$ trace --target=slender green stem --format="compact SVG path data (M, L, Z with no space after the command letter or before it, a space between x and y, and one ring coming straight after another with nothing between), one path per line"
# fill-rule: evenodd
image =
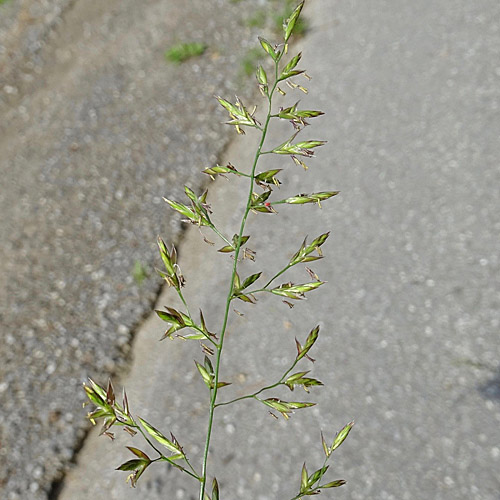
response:
M178 294L180 298L186 309L186 312L189 317L193 323L193 325L189 327L191 328L198 331L204 335L207 340L211 342L214 346L215 346L219 345L211 338L200 328L195 324L193 319L189 311L188 305L182 293L180 288L176 288Z
M276 279L283 274L290 268L293 266L289 264L287 266L277 273L261 288L253 290L247 291L244 293L248 295L261 292L271 292L267 287Z
M239 397L235 399L225 402L214 405L217 407L221 406L228 405L235 402L246 399L254 398L258 395L267 390L272 389L278 386L283 384L284 381L288 375L294 368L298 362L297 358L291 366L284 374L279 381L271 385L262 388L254 393Z
M184 459L191 471L196 475L197 479L201 481L201 478L200 478L187 457L186 455L184 458Z
M215 225L211 223L211 225L209 226L227 245L231 245L232 247L232 242L231 242L219 231Z
M287 271L293 265L288 264L288 265L275 275L264 285L263 289L267 289L268 286L276 279Z
M136 424L135 428L137 428L144 438L148 443L160 456L164 456L162 452L157 448L149 438L149 436L143 431L142 427L138 424Z
M258 395L266 390L268 390L276 387L280 385L282 383L281 381L277 383L269 386L267 386L262 388L258 391L254 393L248 395L242 396L232 400L225 402L219 403L215 405L216 407L228 405L236 402L241 400L254 398Z
M227 245L231 245L232 247L232 244L218 229L212 221L207 210L205 210L205 214L204 212L205 217L208 222L208 227L210 227ZM245 174L238 173L239 175L243 175L246 177L248 176Z
M188 305L182 293L181 289L176 287L176 290L180 298L186 309L187 316L188 315L191 319L191 314L190 314Z
M237 175L248 178L251 178L251 175L249 174L247 174L243 172L238 172ZM236 172L235 173L236 175Z
M302 493L298 493L296 496L291 499L292 500L297 500L304 497L306 495ZM319 485L324 474L324 472L321 472L318 479L317 479L316 483ZM325 467L329 457L327 456L325 459L321 468L322 471Z
M219 344L217 348L216 360L214 372L214 387L211 394L207 433L203 458L202 471L199 500L204 500L205 489L207 477L207 468L208 456L214 420L214 412L216 405L218 390L218 383L221 364L221 356L228 322L230 306L233 297L234 285L239 255L241 247L241 242L247 218L250 211L256 168L267 133L268 128L271 117L272 105L272 98L278 82L278 67L281 56L275 61L275 82L271 90L268 95L268 111L264 125L261 130L261 138L257 149L254 158L250 176L249 191L247 199L246 206L241 222L235 253L229 289L226 301L224 317L220 335Z
M329 456L326 456L322 466L321 468L322 470L324 469L329 458ZM324 472L321 472L317 481L318 485L319 485L324 474Z
M260 288L258 289L247 291L245 289L244 294L246 295L250 295L261 292L270 292L270 290L264 288Z
M198 481L201 481L201 478L197 475L195 471L193 472L192 472L184 467L183 467L174 461L169 458L170 457L163 456L162 460L167 462L176 468L187 474L192 477Z
M177 468L196 479L199 481L200 479L195 470L191 466L186 457L185 459L188 464L191 468L193 472L189 471L172 460L168 457L167 457L156 447L147 434L143 431L142 427L138 424L134 427L137 428L144 438L148 443L159 455L158 459L151 461L160 461L158 460L166 461Z
M218 347L218 343L216 342L199 327L197 325L193 324L193 325L189 327L203 334L206 340L210 341L215 347Z
M165 461L169 463L169 464L187 474L195 479L200 483L201 479L194 471L194 473L183 467L174 461L169 458L165 456L161 456L163 457L159 457L154 461Z

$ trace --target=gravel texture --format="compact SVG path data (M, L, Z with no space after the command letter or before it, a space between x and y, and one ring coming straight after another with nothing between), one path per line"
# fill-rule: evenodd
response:
M154 272L156 234L167 234L170 240L180 239L180 222L172 220L161 196L179 196L185 182L197 187L204 181L198 171L214 162L227 142L229 130L219 124L225 117L212 97L216 92L231 96L245 81L239 59L256 43L256 32L246 26L255 5L224 0L148 0L32 1L12 0L0 6L0 172L1 179L0 212L1 345L0 350L0 497L7 499L46 499L76 450L87 428L80 411L83 395L80 385L90 373L100 377L123 369L130 349L131 334L155 300L161 283ZM163 52L173 43L197 41L207 44L206 54L179 65L166 63ZM142 269L147 276L143 281L136 269Z

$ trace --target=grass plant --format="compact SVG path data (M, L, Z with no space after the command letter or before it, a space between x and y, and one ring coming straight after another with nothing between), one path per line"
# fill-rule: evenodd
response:
M283 267L276 269L271 278L263 284L262 271L246 276L240 276L240 261L248 259L256 262L256 254L248 247L247 218L253 218L279 217L276 210L278 206L316 204L320 206L339 192L332 190L299 194L280 199L274 188L286 180L282 169L258 170L259 160L266 155L280 155L307 170L306 161L313 157L315 149L325 144L324 140L301 140L297 138L311 120L321 116L324 112L299 108L299 102L276 109L275 96L288 90L308 92L296 79L307 76L304 70L298 68L302 53L288 56L289 40L298 23L304 2L294 8L282 25L282 39L277 45L259 37L260 48L264 56L270 59L272 71L266 72L262 65L257 66L256 75L258 87L266 104L264 116L257 118L254 109L247 108L238 97L234 102L216 95L217 100L230 116L227 123L242 135L246 127L256 129L260 139L251 164L246 170L238 170L232 164L208 166L203 172L214 179L218 176L245 178L248 182L241 220L233 235L225 234L213 221L211 208L207 201L207 190L198 195L186 185L187 203L165 198L165 202L187 222L210 232L221 242L218 251L232 259L223 314L218 328L207 324L202 311L195 317L183 294L184 280L177 262L177 250L159 237L158 246L164 268L158 272L170 288L175 289L183 308L166 307L155 312L168 326L161 340L181 338L199 345L202 358L194 362L201 382L205 384L209 403L206 418L206 435L200 463L195 464L176 437L159 430L151 423L132 413L125 390L121 403L117 401L111 381L104 387L90 379L83 387L94 408L87 416L93 423L102 419L101 434L113 438L112 427L123 427L131 436L138 435L151 447L147 452L134 446L127 446L132 456L117 469L128 472L130 484L134 487L144 472L154 464L168 463L198 485L199 500L219 500L222 496L216 476L218 472L210 469L210 448L213 431L226 407L244 400L252 400L277 418L281 415L287 421L294 412L304 410L316 404L295 399L285 400L274 396L272 391L281 386L294 390L297 386L309 391L324 384L310 375L307 364L313 361L310 355L320 334L320 327L313 325L303 341L295 339L296 353L281 377L245 395L232 399L224 398L224 388L231 383L220 378L224 349L233 306L238 300L255 305L259 296L267 294L282 300L290 307L325 283L313 272L308 269L310 280L299 283L285 281L284 276L291 267L304 265L322 258L322 247L329 235L327 231L308 241L298 242L296 251ZM354 423L349 421L330 441L321 436L324 458L323 463L309 470L305 463L297 474L297 491L291 500L295 500L343 485L345 480L326 479L331 455L345 441ZM268 130L276 121L289 121L293 132L280 144L268 144ZM184 49L174 52L180 61ZM137 275L143 276L138 266Z

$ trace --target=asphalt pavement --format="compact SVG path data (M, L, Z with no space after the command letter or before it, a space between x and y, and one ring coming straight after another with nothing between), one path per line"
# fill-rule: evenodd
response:
M289 89L279 105L300 101L301 107L326 111L303 132L303 138L327 140L306 172L285 158L267 155L261 168L283 168L279 197L312 191L341 190L341 194L318 206L279 206L278 215L251 215L248 228L257 261L244 263L244 275L260 271L270 277L295 251L305 237L332 231L323 251L325 258L309 266L327 283L291 309L275 297L262 297L256 305L241 304L231 318L224 355L223 379L232 382L226 397L243 395L280 376L295 352L294 336L302 340L315 324L322 325L313 363L303 365L326 385L299 396L319 403L315 408L297 411L289 421L274 419L253 400L218 409L209 473L218 476L223 498L291 499L297 492L302 464L321 466L320 428L327 438L353 418L356 427L334 456L329 475L349 481L344 487L321 494L327 499L500 499L500 341L500 295L498 241L500 230L499 108L500 86L500 7L497 2L374 0L370 2L310 0L305 10L310 30L292 49L303 52L302 66L312 77L308 95ZM192 360L204 357L196 342L158 341L166 326L153 315L142 322L136 309L128 317L136 329L127 366L116 386L126 386L132 410L166 433L172 431L195 463L199 463L206 423L207 393ZM120 432L114 442L91 431L54 498L83 500L91 498L196 499L196 487L177 471L159 465L144 473L135 491L125 483L126 473L114 470L129 454L123 445L142 447L139 439ZM186 297L192 309L202 308L210 329L218 330L232 260L204 243L197 228L190 228L179 243L179 263L186 278ZM222 179L210 185L208 199L223 230L234 234L246 189L235 181ZM233 139L222 159L244 169L249 164L256 137L250 133ZM179 240L178 219L171 217L171 225L152 228L154 217L137 239L153 242L158 232L170 242ZM103 377L107 367L87 363L71 378L61 378L72 395L85 375ZM202 147L178 151L178 159L198 170L208 164ZM281 144L292 132L289 123L272 129L267 145ZM163 184L161 195L182 200L178 177ZM177 304L171 290L163 290L156 307ZM154 185L143 186L137 179L124 194L125 200L137 187L157 193ZM39 435L35 425L17 424L34 441ZM112 342L116 318L110 317L105 343ZM309 279L303 269L289 275L296 282ZM165 215L167 208L151 199L152 211ZM286 390L268 395L289 399L291 393ZM84 410L73 409L71 419L83 418ZM192 82L203 88L207 81L201 77ZM26 491L16 498L39 498ZM185 124L196 121L193 115L187 115ZM260 110L264 100L253 97ZM129 231L139 231L129 219ZM129 263L139 258L139 247ZM221 127L219 118L209 126ZM208 113L209 99L201 107ZM102 300L103 294L85 300ZM96 126L96 136L106 135Z

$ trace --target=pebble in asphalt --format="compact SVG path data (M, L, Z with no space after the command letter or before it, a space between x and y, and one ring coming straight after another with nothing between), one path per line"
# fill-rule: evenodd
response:
M307 7L312 29L302 44L304 63L314 78L302 104L328 112L312 133L330 141L306 175L289 165L282 193L337 188L343 193L322 209L281 210L279 219L271 219L257 239L258 263L269 273L281 248L293 249L305 234L333 230L325 252L328 257L314 268L330 287L290 311L279 302L263 299L258 312L268 307L257 323L249 316L237 317L228 339L225 372L235 383L234 391L243 391L241 384L258 384L261 371L278 373L293 350L293 339L320 320L323 332L314 373L327 385L313 395L320 403L319 411L296 413L288 424L274 422L261 409L245 403L225 412L214 440L215 469L226 496L233 498L272 498L294 494L302 461L319 458L318 428L331 433L352 417L358 424L338 453L332 469L350 483L337 492L337 498L419 499L497 499L500 488L498 473L500 427L498 327L500 323L498 270L499 194L498 87L499 6L492 2L396 2L377 0L369 4L314 1ZM167 344L161 359L157 342L152 341L153 358L140 341L126 386L132 386L131 398L159 428L172 430L196 458L203 430L203 399L195 399L202 386L185 362L198 354L185 344ZM201 268L213 288L223 284L221 255L209 261L197 247L198 235L190 231L182 247L190 299L216 317L221 297L198 293L198 273L186 271ZM120 490L121 472L104 471L122 447L101 441L108 449L97 464L87 460L95 446L91 437L66 485L68 492L93 464L105 481L97 484L112 497L131 494ZM145 475L142 494L153 500L168 492L171 498L188 498L194 494L173 470ZM152 377L144 392L134 389L133 375L139 371ZM214 200L236 196L224 183L215 187ZM235 144L227 158L244 156L246 146ZM154 378L164 387L167 379L171 385L165 396L159 397ZM151 335L162 326L147 322L142 331ZM236 216L230 212L222 223L231 226Z

